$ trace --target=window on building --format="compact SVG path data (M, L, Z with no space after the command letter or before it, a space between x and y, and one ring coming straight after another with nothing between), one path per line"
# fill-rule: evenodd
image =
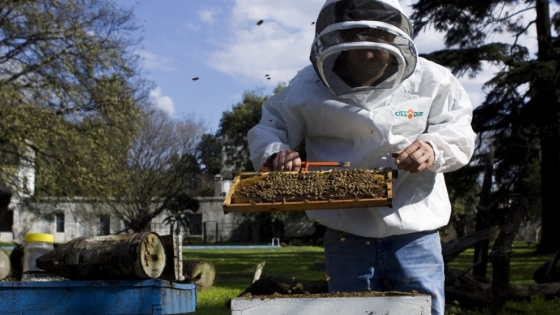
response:
M101 215L103 216L99 216L99 235L109 235L110 233L110 216L106 215Z
M65 230L65 218L64 213L56 213L55 216L56 232L59 233L63 233Z
M198 213L194 214L189 214L189 235L202 235L202 215L201 213Z
M4 216L0 222L0 232L12 232L13 220L13 211L6 211L4 215Z

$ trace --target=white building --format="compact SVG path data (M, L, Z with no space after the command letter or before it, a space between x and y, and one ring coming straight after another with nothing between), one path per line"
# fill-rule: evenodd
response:
M111 211L108 207L80 197L72 198L47 198L37 202L32 201L35 188L35 167L33 161L35 155L33 150L29 149L12 185L18 187L13 190L8 211L0 223L0 241L22 243L26 233L47 233L55 235L55 242L65 242L81 236L95 236L112 234L124 231L124 224ZM189 217L189 228L181 233L187 237L198 238L208 242L214 242L231 239L232 235L232 230L235 225L235 216L224 216L222 205L231 185L231 180L225 180L220 176L216 176L215 197L199 197L200 210ZM163 235L170 233L170 226L163 223L168 213L162 213L152 220L149 229Z
M26 233L45 233L54 234L56 243L66 242L81 236L95 236L112 234L124 232L124 224L111 211L107 206L80 197L72 198L47 198L37 202L32 201L35 187L35 168L33 162L34 152L30 149L27 161L23 162L17 175L18 189L13 193L8 212L0 223L0 242L8 242L22 243ZM223 204L226 196L232 185L232 180L218 175L215 178L214 197L198 197L200 209L189 216L189 227L181 233L185 238L199 240L209 243L229 241L255 241L256 228L242 214L236 213L223 214ZM305 220L298 220L286 225L286 236L299 236L309 234L314 230L313 223ZM148 229L162 235L171 233L170 226L163 223L168 213L162 213L153 219Z

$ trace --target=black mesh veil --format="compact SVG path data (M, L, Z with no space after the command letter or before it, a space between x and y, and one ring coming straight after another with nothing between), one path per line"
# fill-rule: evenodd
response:
M310 59L321 79L336 95L340 95L367 90L392 88L410 76L416 67L417 59L417 52L411 37L411 25L409 20L400 10L397 0L327 0L318 17L316 24L316 37L311 50ZM352 80L348 80L348 73L344 69L344 60L352 49L371 50L384 50L391 55L390 61L384 73L381 81L369 86L363 86L352 83ZM356 34L375 34L374 37L366 35L362 36Z

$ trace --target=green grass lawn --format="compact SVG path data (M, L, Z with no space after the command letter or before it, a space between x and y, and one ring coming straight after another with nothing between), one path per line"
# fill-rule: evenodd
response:
M281 275L298 279L313 280L325 279L325 272L312 270L314 262L323 258L323 248L319 247L304 246L300 247L287 246L278 248L268 249L198 249L194 250L190 249L184 251L184 259L201 259L209 261L214 264L217 275L217 280L214 286L206 292L198 292L196 314L205 315L212 315L231 314L225 303L239 294L251 285L256 265L265 260L265 265L262 275Z
M324 279L326 273L314 270L313 265L315 261L323 259L323 248L310 246L297 247L293 246L281 247L283 248L265 249L189 249L184 251L184 259L201 259L209 261L215 265L217 276L217 282L210 290L203 292L198 292L196 311L196 315L222 315L231 314L230 310L225 306L227 301L237 296L251 284L253 278L255 266L262 261L266 262L262 275L279 275L307 280L319 280ZM532 277L533 272L541 265L550 259L553 255L535 255L535 246L530 246L522 242L516 242L513 248L511 264L511 282L518 284L534 284ZM508 307L512 310L511 314L542 315L554 315L559 314L560 300L548 301L537 299L530 303L509 303ZM451 262L450 267L456 269L465 270L472 264L473 250L468 250ZM445 314L478 314L482 315L491 314L488 312L476 313L464 311L456 307L449 306ZM492 268L489 264L488 273L488 278L492 278Z
M288 246L278 248L260 249L188 249L183 252L184 259L199 259L211 262L215 267L217 275L217 280L213 287L204 292L197 292L196 315L228 315L232 313L226 306L226 302L235 297L251 285L256 265L265 260L263 275L278 275L305 280L318 280L325 279L325 272L314 270L314 262L323 259L323 248L316 246ZM511 282L517 284L534 284L532 276L537 268L552 258L553 255L537 255L535 252L536 246L529 246L523 242L516 242L512 248L511 261ZM540 297L529 303L508 303L509 314L540 315L555 315L560 314L560 300L546 301ZM474 250L469 249L453 260L449 265L452 269L466 270L471 266ZM470 314L475 315L489 315L489 311L479 313L464 311L457 307L447 305L446 315ZM487 276L490 280L492 276L492 267L489 263Z
M535 244L531 246L524 242L516 242L513 244L510 263L510 269L511 283L520 284L535 284L532 277L534 272L543 264L552 258L554 254L544 255L539 255L535 253L536 248ZM472 264L474 252L474 249L469 249L449 263L449 267L454 269L465 270ZM492 265L488 263L488 278L491 279L492 275Z
M511 283L525 285L535 284L533 277L533 273L543 264L552 258L553 254L544 255L535 253L536 249L536 245L529 245L525 242L514 242L510 259L510 279ZM555 315L560 314L560 299L546 301L542 298L536 298L530 303L512 302L508 302L507 306L509 310L508 314L541 315ZM461 270L465 270L471 266L473 259L474 249L469 249L449 263L449 267ZM489 312L476 313L461 311L459 308L449 307L446 314L477 314L486 315L491 313ZM488 263L488 271L487 278L492 280L492 265Z

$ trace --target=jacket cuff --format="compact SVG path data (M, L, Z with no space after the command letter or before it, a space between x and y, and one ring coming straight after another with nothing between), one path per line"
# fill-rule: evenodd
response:
M425 142L429 144L432 148L434 153L434 161L432 165L427 168L430 170L436 172L444 163L443 152L438 149L434 142L433 142L429 140L425 140Z
M278 142L277 142L270 144L265 150L263 156L262 156L260 165L258 169L256 170L260 170L264 164L272 155L276 154L281 151L288 150L290 147L288 145Z

